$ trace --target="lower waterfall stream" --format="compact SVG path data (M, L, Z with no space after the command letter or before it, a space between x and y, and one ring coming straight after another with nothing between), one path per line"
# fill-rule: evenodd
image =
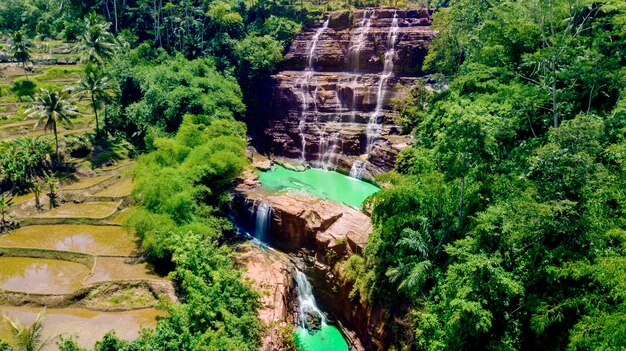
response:
M349 346L338 328L328 323L325 315L319 308L315 300L312 287L305 274L298 270L295 277L298 296L299 312L299 323L296 332L296 338L298 345L302 351L345 351L349 350Z
M262 188L270 193L291 192L303 192L316 197L323 198L358 209L367 197L380 190L377 186L336 172L320 169L308 169L304 171L298 171L290 170L280 166L274 166L272 170L260 172L259 178ZM296 269L294 276L295 288L297 295L297 307L295 316L296 326L294 337L300 351L346 351L350 349L350 338L345 336L337 325L330 321L317 303L312 285L303 271ZM271 250L273 206L271 200L256 198L249 206L253 208L252 216L247 223L249 236L262 247Z

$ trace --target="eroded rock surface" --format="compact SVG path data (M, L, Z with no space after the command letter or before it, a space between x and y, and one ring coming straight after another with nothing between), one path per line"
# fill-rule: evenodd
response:
M281 350L280 340L281 336L280 330L286 323L291 322L290 308L294 286L293 277L295 269L286 255L271 249L265 248L249 243L245 243L237 246L236 260L245 267L244 276L252 281L254 288L261 293L261 307L259 311L259 317L268 327L264 337L261 350L266 351Z

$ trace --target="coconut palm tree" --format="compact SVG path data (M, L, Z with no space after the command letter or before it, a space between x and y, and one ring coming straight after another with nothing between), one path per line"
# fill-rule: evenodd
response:
M81 38L81 43L80 47L83 52L81 59L84 62L90 62L98 64L101 64L111 58L115 52L117 46L116 39L108 30L110 24L103 21L101 17L98 16L94 13L90 13L85 19L83 31Z
M34 128L36 128L43 123L45 131L52 130L54 134L55 140L57 160L60 165L60 159L58 137L57 127L59 123L66 125L71 125L70 116L77 114L75 113L76 107L70 104L67 100L65 94L57 91L50 91L46 89L41 89L40 93L36 95L35 103L26 112L28 118L34 117L37 121Z
M30 60L30 53L31 43L22 31L16 31L13 35L11 41L10 49L13 54L13 56L17 61L21 62L24 72L26 80L28 81L28 76L25 64L27 62Z
M8 211L9 207L13 205L13 197L8 197L4 194L0 196L0 211L2 223L0 223L1 224L5 223L6 222L6 218L5 218Z
M115 85L103 71L89 61L86 66L83 74L76 88L77 94L80 98L86 97L90 98L92 107L94 111L96 123L96 136L100 136L99 120L98 115L98 111L106 101L112 100L116 93Z
M13 337L16 351L40 351L51 341L53 337L43 339L42 330L43 332L43 324L44 316L42 311L37 316L31 327L26 327L16 320L12 320L7 318L12 337Z

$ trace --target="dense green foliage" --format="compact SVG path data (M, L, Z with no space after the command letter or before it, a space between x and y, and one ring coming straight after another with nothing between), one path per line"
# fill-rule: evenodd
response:
M230 184L246 165L245 148L245 125L234 120L234 114L243 112L238 87L232 80L221 76L201 61L190 62L188 74L161 75L161 79L189 79L192 87L199 87L194 99L203 114L185 115L176 136L155 138L152 143L154 151L140 157L133 173L135 181L133 192L138 204L127 220L142 240L144 248L153 260L165 266L171 261L175 267L171 275L180 292L181 304L169 307L169 317L160 321L155 331L146 334L133 345L142 345L140 349L197 350L201 349L238 350L256 350L260 336L260 324L256 312L258 302L256 293L242 281L239 271L234 268L228 247L218 245L224 231L232 229L232 225L223 215L229 199L227 192ZM153 90L160 80L151 81L149 77L143 84ZM108 349L123 350L138 346L122 346ZM155 74L165 73L164 68L155 70Z
M154 63L139 64L141 58L137 57L135 62L131 57L126 63L120 60L121 71L118 75L121 81L121 102L117 112L112 112L107 122L107 126L111 132L121 132L138 147L143 147L146 136L152 132L157 134L161 132L171 133L177 131L185 114L190 114L230 119L241 116L245 111L239 86L234 79L221 77L210 60L202 59L189 61L181 56L173 59L163 55L156 66ZM144 48L140 47L135 53L140 53Z
M31 187L37 176L42 176L45 171L51 168L50 157L52 150L52 146L47 142L38 138L24 138L11 142L0 142L0 190L7 190L11 189L15 193L21 192Z
M386 304L401 322L396 343L420 350L599 350L623 350L626 346L624 317L626 313L626 158L626 3L619 1L500 1L452 0L450 8L435 15L435 23L440 31L426 64L450 76L449 87L428 99L416 92L403 110L404 125L415 128L416 145L400 154L395 171L380 178L391 186L372 198L374 231L364 255L351 258L347 264L347 275L356 281L354 293L364 300ZM409 300L410 308L397 302Z

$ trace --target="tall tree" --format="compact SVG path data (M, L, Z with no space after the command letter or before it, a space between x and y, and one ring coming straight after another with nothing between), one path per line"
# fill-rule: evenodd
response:
M95 115L96 125L96 135L100 137L100 131L98 114L98 110L102 107L105 102L115 95L115 86L104 71L96 66L92 63L88 62L77 88L77 92L80 97L87 97L91 100L91 104Z
M57 160L60 163L58 136L57 127L59 123L64 124L71 124L70 117L71 116L76 114L75 107L68 102L65 95L57 91L50 91L46 89L42 89L40 93L36 97L36 101L31 108L26 111L27 115L27 118L33 117L37 119L35 126L35 128L44 123L44 129L53 131L55 139L55 145Z
M28 81L28 76L27 71L25 65L26 62L30 61L30 49L32 45L30 41L23 32L18 30L13 35L11 40L11 44L10 49L15 59L22 63L22 65L26 79Z
M83 52L81 59L84 62L91 62L99 65L110 59L113 55L117 46L115 37L108 31L110 24L103 21L103 19L94 13L90 13L85 19L83 31L81 38L81 43L80 47Z

